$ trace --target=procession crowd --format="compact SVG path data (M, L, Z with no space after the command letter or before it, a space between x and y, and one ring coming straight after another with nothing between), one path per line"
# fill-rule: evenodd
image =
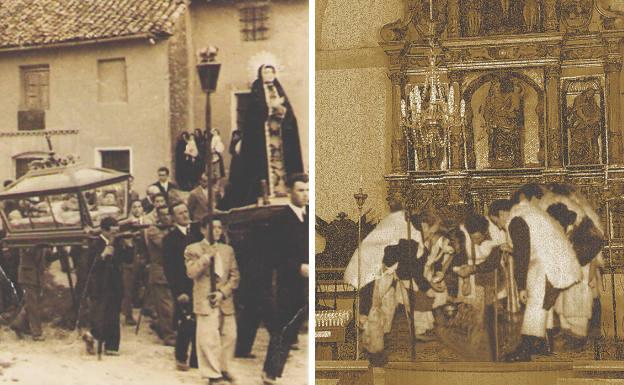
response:
M353 257L345 274L345 280L360 288L360 324L363 343L372 362L383 362L385 355L384 335L391 331L396 309L401 305L408 320L414 341L425 343L439 338L438 328L445 325L444 320L458 315L458 310L467 304L479 310L481 317L473 318L471 322L484 323L485 335L489 336L488 359L496 360L496 319L504 312L508 314L524 311L520 329L520 343L501 357L504 361L529 361L536 355L552 355L556 339L561 340L564 351L577 351L584 348L589 337L600 335L601 309L598 289L601 285L602 249L605 239L600 218L589 202L571 185L554 183L544 185L527 184L515 191L510 199L494 200L487 209L487 216L472 212L467 214L461 223L446 223L435 210L426 209L406 219L406 214L397 203L393 210L362 243L361 265Z
M297 348L298 335L307 317L308 242L307 233L308 176L301 173L290 175L287 182L289 204L273 217L266 228L253 234L253 238L241 243L243 249L254 248L253 256L241 259L229 242L225 212L208 209L208 176L202 173L198 184L188 195L180 191L175 183L169 180L169 170L162 166L158 171L158 181L148 187L143 199L130 185L128 208L131 231L121 230L119 221L113 216L103 216L99 222L101 233L83 250L79 247L36 247L6 252L0 258L0 266L6 275L0 284L0 313L17 304L10 326L20 338L29 333L36 342L44 339L39 308L45 271L51 261L60 260L63 269L75 272L76 280L77 324L86 330L82 335L88 354L122 355L122 334L135 328L121 328L121 314L126 325L138 328L143 317L150 318L149 326L159 337L163 344L174 347L175 367L183 372L198 367L201 377L211 384L234 383L236 378L227 365L234 357L249 360L257 329L262 322L271 335L261 376L264 384L272 384L281 376L290 351ZM18 217L25 204L16 204L6 216ZM19 302L11 298L11 291L19 297Z

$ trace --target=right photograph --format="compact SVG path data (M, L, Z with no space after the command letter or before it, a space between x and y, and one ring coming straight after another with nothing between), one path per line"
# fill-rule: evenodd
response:
M315 6L316 116L315 130L316 268L315 327L316 383L349 385L452 384L602 384L624 379L624 183L623 116L624 2L608 0L390 0L319 0Z

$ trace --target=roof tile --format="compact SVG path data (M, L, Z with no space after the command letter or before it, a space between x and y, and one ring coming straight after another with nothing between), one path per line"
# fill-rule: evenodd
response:
M176 21L185 7L185 0L1 0L0 5L0 48L21 47L76 41L84 41L122 36L129 36L144 33L150 33L156 35L171 35Z

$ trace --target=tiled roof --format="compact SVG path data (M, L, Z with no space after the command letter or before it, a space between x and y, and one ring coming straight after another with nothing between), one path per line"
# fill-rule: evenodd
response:
M84 41L135 35L150 34L156 36L171 35L177 18L185 11L185 0L0 0L0 48L21 47L77 41Z

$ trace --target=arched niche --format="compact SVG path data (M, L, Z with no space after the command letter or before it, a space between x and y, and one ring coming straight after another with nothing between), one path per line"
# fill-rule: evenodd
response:
M466 130L468 165L470 169L506 169L544 166L544 91L531 79L522 73L506 71L487 73L471 82L464 90L463 97L466 102Z

